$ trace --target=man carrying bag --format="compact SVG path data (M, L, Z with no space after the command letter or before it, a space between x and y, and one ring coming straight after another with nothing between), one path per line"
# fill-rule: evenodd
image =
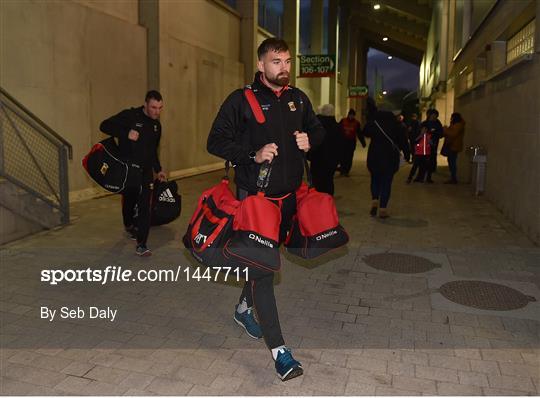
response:
M157 152L161 136L161 125L159 119L163 106L162 95L158 92L153 90L146 93L144 106L127 109L103 121L99 127L102 132L111 136L118 138L120 154L123 159L129 159L130 168L126 188L122 193L122 213L124 226L127 233L137 241L136 254L140 256L149 256L152 252L146 247L150 225L150 204L153 181L153 172L157 173L157 177L161 181L166 180L166 174L162 171ZM135 211L137 205L138 212L135 225L134 221Z
M238 189L237 198L242 200L251 195L257 195L257 182L262 164L268 162L272 165L271 177L264 191L266 198L280 208L279 243L284 242L296 209L295 192L302 182L303 170L303 153L320 144L324 136L324 130L314 113L310 101L303 92L289 85L291 58L287 45L283 40L272 38L264 41L258 48L258 70L253 83L246 93L241 89L235 91L225 100L214 122L208 138L207 148L210 153L230 161L235 165L235 181ZM303 371L300 363L293 358L290 351L285 345L279 322L273 286L274 272L249 266L249 275L234 314L234 320L254 338L263 337L272 354L278 376L284 381L301 375ZM259 322L255 320L253 309L254 305ZM250 106L254 102L258 102L259 106Z

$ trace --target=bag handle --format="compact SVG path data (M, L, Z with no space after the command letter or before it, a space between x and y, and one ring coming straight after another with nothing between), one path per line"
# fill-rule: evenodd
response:
M383 134L389 141L394 148L400 153L401 151L391 138L390 138L378 123L375 119L374 122L379 129Z
M309 164L307 160L307 156L305 152L303 152L303 160L306 173L307 183L308 181L308 186L310 189L313 188L313 182Z

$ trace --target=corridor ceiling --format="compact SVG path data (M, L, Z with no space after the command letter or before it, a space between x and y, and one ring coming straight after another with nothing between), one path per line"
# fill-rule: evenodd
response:
M428 34L432 13L432 0L342 0L341 5L346 9L349 16L349 21L367 41L368 46L405 60L419 66L426 48ZM379 4L381 9L375 10L373 4ZM383 36L390 38L387 42L382 41Z

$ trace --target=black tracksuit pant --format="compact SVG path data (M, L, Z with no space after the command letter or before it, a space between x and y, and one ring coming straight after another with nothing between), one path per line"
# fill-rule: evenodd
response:
M258 320L267 346L271 349L285 344L282 334L279 319L274 290L274 272L265 271L253 268L248 268L248 280L245 284L241 295L239 299L239 303L246 299L248 307L254 307L256 311ZM282 201L281 212L282 221L280 227L280 244L284 241L291 226L292 218L296 212L296 194L292 193ZM237 198L241 200L248 196L247 192L239 189L237 192Z
M343 139L342 146L342 150L340 164L340 174L349 174L352 167L353 160L354 154L356 147L356 140Z
M137 187L127 187L122 195L122 210L123 222L125 227L135 226L137 229L137 245L146 245L149 233L150 225L150 211L152 192L153 179L151 170L144 172L142 180L142 184ZM137 211L135 215L135 207Z

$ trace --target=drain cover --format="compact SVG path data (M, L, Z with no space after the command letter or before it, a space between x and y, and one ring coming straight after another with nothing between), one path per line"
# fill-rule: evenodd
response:
M503 311L517 309L525 307L529 302L536 301L534 297L526 295L514 289L504 285L480 281L454 281L442 285L439 290L444 297L453 302L478 309Z
M389 272L410 274L426 272L439 267L439 265L421 257L407 254L395 253L380 253L366 256L363 261L373 268Z

